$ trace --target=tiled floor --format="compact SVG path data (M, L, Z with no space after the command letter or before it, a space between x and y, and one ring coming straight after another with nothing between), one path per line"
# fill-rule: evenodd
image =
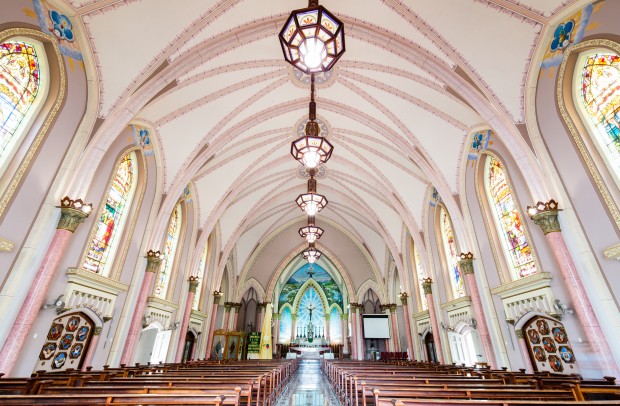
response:
M338 399L320 369L320 360L316 359L301 359L296 373L281 396L279 398L275 406L340 406Z

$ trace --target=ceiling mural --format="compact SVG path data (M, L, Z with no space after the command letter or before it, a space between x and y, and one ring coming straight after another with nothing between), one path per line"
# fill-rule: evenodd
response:
M343 296L339 287L330 274L325 271L319 264L305 264L295 271L281 289L279 297L279 304L280 308L287 303L292 306L296 298L301 287L312 277L322 289L327 299L329 307L336 303L343 310ZM318 294L315 292L314 298Z

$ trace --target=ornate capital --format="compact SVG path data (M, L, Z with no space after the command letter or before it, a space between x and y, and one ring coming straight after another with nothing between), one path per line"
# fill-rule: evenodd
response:
M458 262L459 271L460 269L465 275L474 273L473 260L473 254L470 252L466 253L461 253L460 255L460 259Z
M149 250L146 257L147 261L146 272L150 272L157 273L161 264L163 258L160 252L161 251L157 251Z
M432 278L428 277L430 278L424 278L422 282L422 287L425 295L432 294Z
M262 309L266 308L266 306L270 303L268 302L262 302L258 303L258 309Z
M273 313L272 318L275 320L280 320L281 316L280 313Z
M297 320L298 316L296 313L292 313L291 316L293 321Z
M387 310L390 310L390 304L386 304L384 305L380 305L380 310L384 312Z
M102 327L98 326L99 327L95 327L93 331L93 335L100 335L102 331Z
M561 228L558 219L558 214L560 210L556 201L552 199L549 202L545 203L538 201L535 206L528 206L527 209L528 214L536 225L540 226L545 235L554 232L561 232Z
M57 225L57 229L67 230L73 233L77 228L78 225L85 221L85 220L92 211L92 204L84 204L82 200L80 199L73 200L66 196L60 202L61 216Z
M239 313L240 309L242 305L241 303L235 303L234 302L233 307L235 311L235 313Z
M397 308L397 304L391 304L387 305L389 306L390 313L395 313Z
M231 302L226 302L224 303L225 309L226 312L230 312L230 311L234 306L235 303Z
M327 323L329 323L330 319L330 315L328 314L323 316L325 317L324 318Z
M221 294L223 293L217 290L213 292L214 297L213 302L213 303L217 305L220 301L223 295Z
M199 278L195 276L190 276L188 280L189 282L189 292L197 293L196 292L197 288L199 284Z
M406 306L407 305L407 301L408 295L406 292L401 292L399 295L401 302L404 305L402 306Z
M517 329L515 330L517 338L520 339L524 339L524 331L521 329Z

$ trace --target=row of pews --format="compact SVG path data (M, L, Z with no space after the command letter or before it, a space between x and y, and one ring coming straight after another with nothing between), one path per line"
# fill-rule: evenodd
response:
M73 370L58 372L37 371L29 378L8 378L0 377L0 405L184 405L198 404L203 405L271 406L298 367L298 360L250 360L225 362L211 361L193 361L181 364L170 364L123 366L116 368L105 366L103 370L82 372Z
M605 404L620 404L620 386L615 384L615 378L609 377L592 380L584 380L577 376L546 373L526 374L524 370L513 372L505 370L475 369L462 366L403 361L389 363L342 360L322 360L322 370L344 406L368 406L473 405L502 406L521 405L554 405Z

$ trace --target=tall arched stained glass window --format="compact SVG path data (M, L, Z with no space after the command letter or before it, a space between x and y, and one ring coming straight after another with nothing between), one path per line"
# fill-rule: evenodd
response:
M489 156L486 163L485 178L486 191L493 214L494 221L497 227L503 249L509 263L512 278L517 279L534 274L538 271L533 253L525 232L521 216L514 201L506 173L501 163L496 159Z
M464 281L461 273L458 267L458 258L457 249L450 217L442 206L440 213L440 225L445 257L448 267L449 277L453 293L454 299L464 296L465 292Z
M604 52L598 52L582 56L579 60L575 75L578 82L574 88L579 94L581 113L586 116L586 120L592 136L611 171L615 174L617 181L620 174L620 56L614 53Z
M422 308L420 309L423 311L428 309L428 305L427 303L426 296L423 289L423 280L425 277L421 264L419 255L418 251L414 246L414 259L416 268L416 272L418 285L418 293L420 297L421 303Z
M157 298L165 299L167 294L171 274L173 266L180 233L182 217L181 208L180 204L177 204L171 216L168 227L164 249L164 258L160 267L159 273L156 280L154 293Z
M99 213L96 229L86 254L83 264L83 268L103 275L108 276L116 252L123 228L128 216L131 202L135 192L138 178L137 169L137 158L135 152L130 152L123 157L117 166L105 199L105 203Z
M280 343L286 343L290 342L292 331L292 314L290 308L286 307L281 311L280 318L280 330L279 337Z
M21 136L22 131L29 123L39 107L46 91L47 85L46 79L42 74L42 70L46 65L44 52L41 45L16 39L11 41L0 43L0 166L4 165Z

